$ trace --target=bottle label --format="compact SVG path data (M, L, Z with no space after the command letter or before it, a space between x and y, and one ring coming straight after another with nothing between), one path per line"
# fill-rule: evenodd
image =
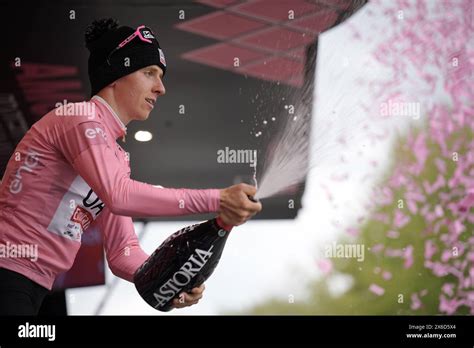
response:
M152 294L158 303L153 308L157 308L165 305L169 300L175 297L178 292L191 281L196 274L203 268L213 253L211 251L215 245L212 245L208 250L196 249L194 253L189 258L178 271L174 273L172 277L155 292Z

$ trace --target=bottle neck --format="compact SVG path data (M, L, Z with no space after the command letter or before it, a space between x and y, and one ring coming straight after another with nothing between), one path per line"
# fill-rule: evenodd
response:
M231 231L234 226L224 223L220 217L219 215L216 219L216 222L219 227L229 232Z

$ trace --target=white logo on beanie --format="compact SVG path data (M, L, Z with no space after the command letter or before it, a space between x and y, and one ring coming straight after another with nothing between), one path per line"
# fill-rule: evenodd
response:
M147 30L143 30L143 32L142 33L144 38L149 39L153 39L155 38L152 33L151 31Z
M158 47L160 57L160 61L166 68L166 62L165 57L163 51L159 48Z

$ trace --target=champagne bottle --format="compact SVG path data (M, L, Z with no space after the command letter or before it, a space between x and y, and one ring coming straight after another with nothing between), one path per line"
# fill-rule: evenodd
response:
M219 261L229 234L233 226L227 225L218 217L201 223L188 226L174 233L163 242L138 269L134 275L134 281L137 291L146 302L155 309L162 311L168 311L172 309L172 301L182 292L189 292L193 287L198 287L211 276Z

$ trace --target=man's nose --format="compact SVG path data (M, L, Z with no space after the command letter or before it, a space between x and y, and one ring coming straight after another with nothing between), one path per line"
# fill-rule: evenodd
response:
M163 95L167 92L166 91L165 87L161 79L159 77L158 81L154 87L154 93L158 94L159 95Z

